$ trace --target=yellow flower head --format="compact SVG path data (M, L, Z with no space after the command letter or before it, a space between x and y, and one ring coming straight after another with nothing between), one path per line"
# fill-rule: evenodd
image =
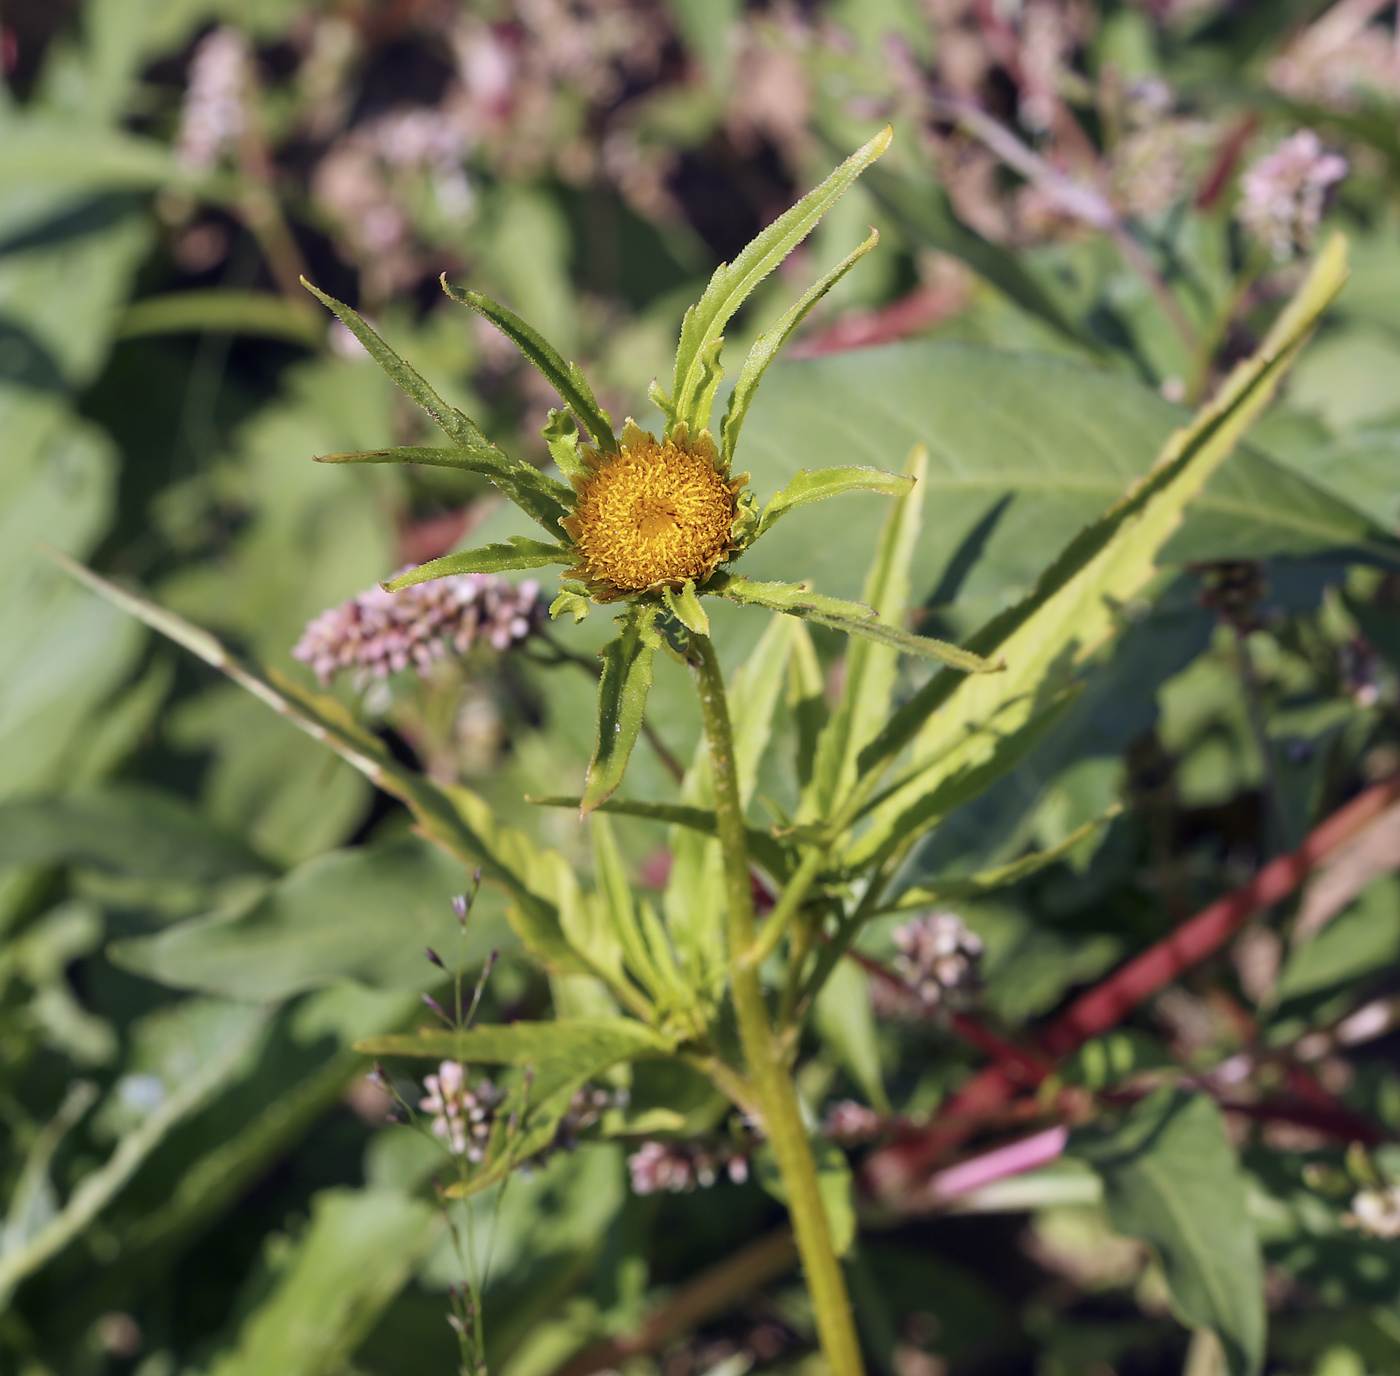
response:
M748 475L731 481L722 470L716 448L707 430L692 441L681 426L662 442L628 422L618 451L610 454L583 449L586 473L574 480L576 499L573 514L559 522L571 537L578 564L568 575L584 580L595 598L603 602L662 587L680 588L688 579L702 585L722 559L736 549L731 533L736 511L736 498Z

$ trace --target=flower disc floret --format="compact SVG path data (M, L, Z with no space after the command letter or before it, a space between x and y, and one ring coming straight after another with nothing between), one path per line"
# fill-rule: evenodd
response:
M730 536L735 514L737 483L729 481L716 465L713 442L703 433L699 443L689 443L681 433L662 442L629 424L622 447L614 454L588 455L588 474L576 483L575 513L561 523L572 538L579 565L574 571L604 600L661 587L678 587L690 579L699 584L712 573L718 562L735 548Z

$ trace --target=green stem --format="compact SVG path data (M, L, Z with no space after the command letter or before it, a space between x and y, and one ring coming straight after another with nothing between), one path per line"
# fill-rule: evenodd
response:
M865 1376L845 1282L819 1192L817 1172L796 1096L779 1043L773 1035L758 972L740 959L754 944L755 926L746 830L723 676L712 644L707 636L691 633L690 646L712 766L718 834L723 854L733 1003L748 1071L785 1189L797 1244L813 1305L820 1342L834 1376Z

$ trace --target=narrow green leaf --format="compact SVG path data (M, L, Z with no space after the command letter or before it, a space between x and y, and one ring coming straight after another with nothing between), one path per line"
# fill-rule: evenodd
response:
M1246 1201L1246 1187L1218 1108L1207 1096L1165 1087L1134 1108L1115 1132L1087 1131L1075 1140L1070 1150L1090 1163L1103 1181L1105 1207L1116 1231L1151 1244L1160 1257L1176 1314L1186 1326L1211 1328L1222 1342L1232 1376L1255 1376L1262 1366L1265 1341L1264 1271L1259 1246Z
M580 811L589 813L611 795L622 781L630 755L641 729L646 702L653 678L653 655L659 639L652 625L658 612L655 607L632 603L622 618L622 632L600 651L603 664L598 703L598 739L587 774Z
M798 810L802 820L831 817L857 778L857 754L878 732L888 715L899 663L896 646L856 638L847 650L841 700L818 744L813 785ZM910 596L910 568L922 522L922 489L918 486L927 467L927 449L919 444L910 453L906 468L904 491L888 514L863 591L863 599L886 624L895 622L906 613Z
M709 808L618 798L614 796L599 804L595 811L630 817L681 827L709 837L717 835L717 825L714 810ZM791 867L790 857L781 842L770 832L750 826L747 831L750 854L757 864L776 879L784 877ZM579 796L528 797L526 801L538 806L579 809L583 800Z
M280 674L233 657L216 638L165 609L105 579L54 550L46 549L46 555L88 588L189 650L348 762L382 790L406 803L425 837L469 865L481 867L484 879L508 892L516 908L558 928L556 906L538 891L550 877L544 871L552 860L563 863L557 852L538 852L523 834L498 825L485 801L465 788L441 788L393 758L382 742L359 724L339 700L311 692Z
M324 339L325 321L305 299L293 300L271 293L217 288L172 293L140 299L129 306L117 325L116 336L123 339L186 333L218 333L283 339L315 349Z
M513 341L527 360L535 366L570 408L598 448L616 453L617 445L610 416L599 405L578 364L568 362L535 330L507 308L481 293L456 288L447 284L445 273L441 279L443 289L452 300L470 307L488 319Z
M468 417L447 404L424 379L379 336L357 312L323 292L303 278L301 284L338 317L397 386L423 409L455 443L464 448L500 452Z
M879 1051L879 1041L870 996L868 978L862 969L851 961L840 961L817 994L813 1007L815 1028L842 1066L865 1095L868 1103L883 1114L891 1110L884 1086Z
M731 263L717 268L699 302L686 312L677 349L672 400L675 423L686 423L693 434L709 426L709 407L700 408L704 394L713 395L712 371L717 362L716 341L721 338L730 319L752 292L812 230L825 213L865 169L886 150L894 134L889 125L843 163L828 178L754 238Z
M927 908L948 900L979 897L1016 883L1066 858L1084 841L1122 813L1122 804L1115 804L1100 815L1076 828L1057 844L1009 863L965 876L954 876L936 881L936 886L911 888L903 891L895 902L879 911L909 911Z
M275 1371L280 1376L309 1376L342 1368L441 1235L441 1219L435 1207L398 1190L338 1188L319 1191L312 1199L310 1220L292 1241L267 1290L241 1324L235 1342L204 1368L209 1376L258 1376Z
M795 766L799 785L805 792L813 776L818 743L829 716L824 675L810 633L799 621L789 662L788 705L797 733Z
M663 590L663 601L670 612L688 629L696 633L708 636L710 632L709 620L697 594L693 580L688 579L679 592L668 587Z
M514 535L508 542L489 545L473 550L460 551L431 561L382 584L386 591L395 592L407 587L448 576L466 573L496 573L559 564L568 565L576 561L573 553L559 544L552 545Z
M728 974L723 921L724 884L721 852L717 842L692 830L677 829L670 836L672 865L663 900L666 921L683 968L693 988L717 990ZM747 806L756 785L759 764L771 737L772 721L786 675L786 665L797 623L775 617L733 679L728 693L740 798ZM682 803L709 811L714 802L713 775L707 741L701 740L681 788ZM758 841L750 828L751 855L775 878L785 878L792 865L791 850L763 834Z
M767 367L812 308L879 240L878 231L872 228L869 237L839 264L821 278L768 330L755 341L735 383L721 427L721 452L726 463L733 459L742 426ZM707 416L710 408L706 405L704 411Z
M520 1021L504 1025L479 1025L460 1031L443 1028L427 1028L411 1033L374 1037L356 1043L355 1051L372 1056L396 1055L455 1060L471 1064L539 1065L544 1062L570 1060L587 1063L594 1074L621 1060L668 1054L673 1046L666 1037L636 1020L624 1018Z
M1001 666L967 650L928 637L918 636L880 621L871 607L865 605L812 592L800 584L758 582L735 576L712 580L707 589L738 602L762 606L894 647L904 653L941 663L963 674L997 673Z
M654 999L666 989L666 982L653 960L637 924L636 909L626 871L610 822L601 812L596 811L590 816L597 901L609 929L632 973Z
M1154 467L1105 516L1079 534L1047 569L1030 595L998 616L968 642L975 653L1003 655L1008 669L1000 675L961 678L939 673L892 717L884 731L862 753L859 763L870 788L875 775L912 743L914 770L905 776L909 782L886 799L865 832L846 852L847 863L861 864L881 850L896 831L911 840L916 830L903 815L917 810L929 817L928 800L946 778L974 776L1030 721L1121 627L1120 608L1141 592L1156 573L1159 552L1179 526L1186 508L1270 398L1277 382L1346 278L1344 239L1337 235L1318 258L1308 278L1254 357L1238 366L1192 424L1174 433Z
M784 489L774 495L764 508L755 539L767 532L782 515L798 506L857 490L865 490L903 496L912 491L913 477L886 472L872 467L853 465L813 471L799 470Z
M410 463L468 471L486 477L529 515L552 532L572 508L573 494L570 488L527 464L509 458L498 449L405 446L366 451L340 452L315 457L319 463Z

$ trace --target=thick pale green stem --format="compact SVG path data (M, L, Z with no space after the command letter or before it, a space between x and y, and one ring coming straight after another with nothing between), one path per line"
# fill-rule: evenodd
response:
M710 640L692 633L690 643L712 766L718 836L723 850L727 905L727 931L734 1007L747 1067L784 1185L800 1257L811 1296L821 1345L835 1376L865 1376L845 1282L820 1197L817 1173L796 1094L770 1023L757 970L741 959L754 942L755 926L747 842L728 707L721 670Z

